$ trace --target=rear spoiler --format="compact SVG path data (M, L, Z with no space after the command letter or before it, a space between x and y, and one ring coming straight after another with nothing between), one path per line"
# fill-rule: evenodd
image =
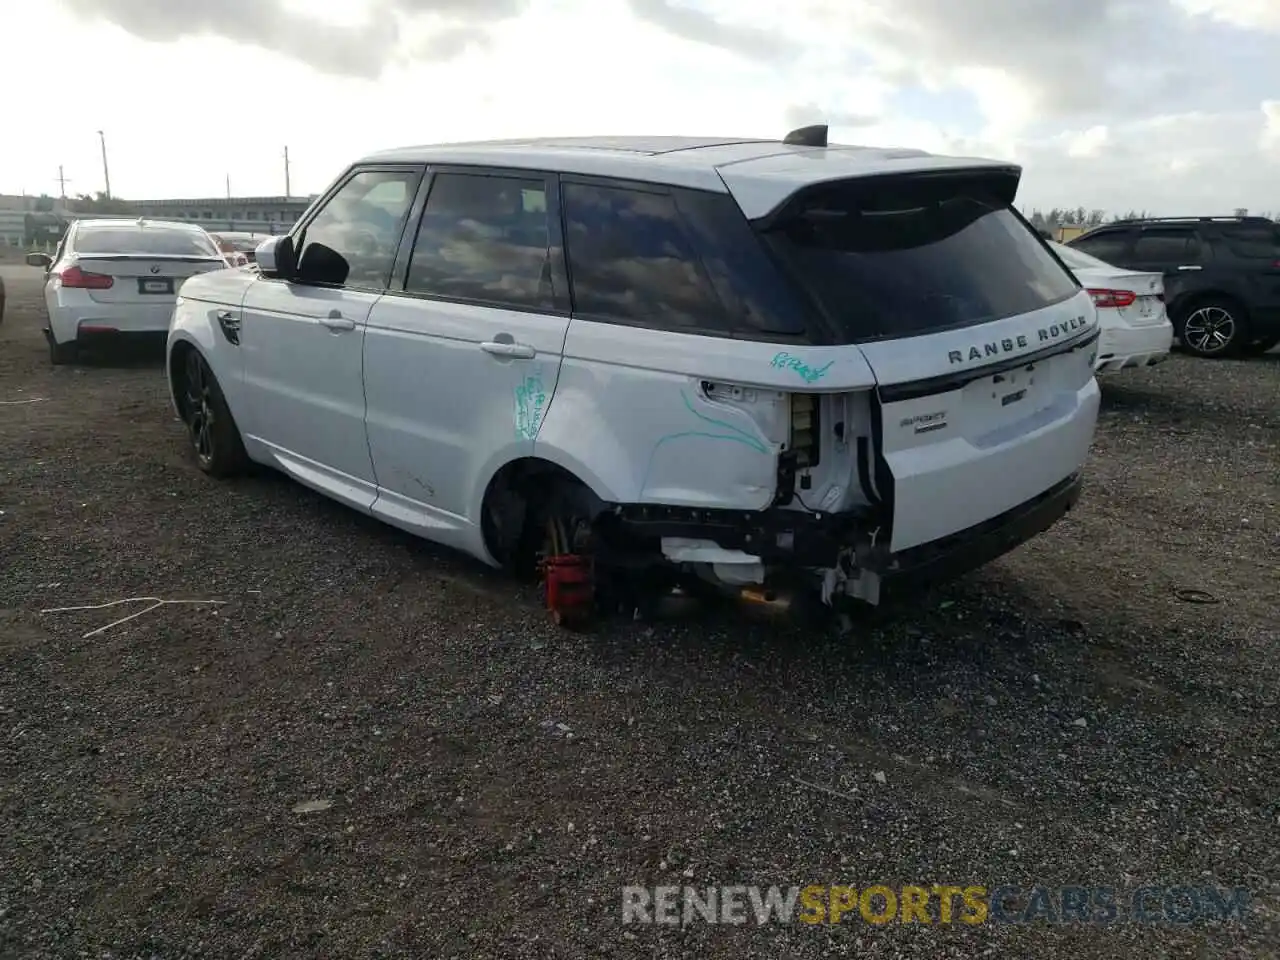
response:
M98 253L75 251L74 255L77 260L87 260L107 262L126 262L136 260L158 261L165 262L202 262L220 260L224 259L223 255L219 253L203 255L192 254L188 255L174 254L149 254L143 253L121 254Z
M908 184L929 190L986 195L1001 203L1012 205L1020 183L1022 167L1014 164L997 165L991 164L890 172L822 180L809 183L798 189L767 214L751 221L758 231L768 231L792 218L814 199L830 191L845 188L861 192L878 189L889 190Z

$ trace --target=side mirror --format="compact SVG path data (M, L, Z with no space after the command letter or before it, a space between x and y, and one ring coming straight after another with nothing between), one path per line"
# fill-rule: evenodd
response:
M307 245L295 271L295 278L304 283L335 285L345 284L351 269L347 259L331 248L321 243L313 242Z
M272 237L260 243L254 252L254 256L263 277L281 279L292 279L296 265L291 237L286 235Z
M26 254L25 260L26 264L30 266L42 268L47 270L53 263L52 259L48 254L36 252Z

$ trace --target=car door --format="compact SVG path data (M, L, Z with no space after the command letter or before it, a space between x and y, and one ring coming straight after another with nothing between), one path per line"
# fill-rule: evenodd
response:
M411 205L422 176L421 167L393 165L354 168L293 232L297 268L290 279L261 278L248 289L242 306L241 335L247 420L241 427L246 441L294 478L355 506L368 509L376 496L376 480L365 434L363 343L369 312L386 289ZM332 261L335 253L346 267L320 281L314 265Z
M569 318L569 302L555 178L537 173L442 167L431 171L412 245L397 267L394 289L377 302L369 318L365 347L368 446L380 487L374 512L393 523L450 545L477 552L480 505L485 484L503 462L533 454L538 430L555 393Z
M1164 274L1165 299L1171 314L1176 312L1176 305L1205 286L1204 273L1211 257L1208 248L1195 227L1188 225L1143 226L1136 237L1128 262L1121 265L1131 269Z

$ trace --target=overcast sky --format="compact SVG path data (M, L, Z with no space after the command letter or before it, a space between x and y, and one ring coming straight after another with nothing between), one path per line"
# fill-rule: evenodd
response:
M2 0L0 26L9 99L0 147L0 192L58 193L58 166L64 165L71 194L103 189L97 129L106 133L113 193L128 198L223 195L228 175L235 194L278 194L284 191L283 148L291 149L293 193L318 192L346 163L368 151L397 145L530 135L656 133L776 137L804 122L827 120L839 142L904 146L1017 160L1026 167L1019 205L1149 210L1154 213L1218 213L1239 207L1280 212L1280 0L684 0L38 0Z

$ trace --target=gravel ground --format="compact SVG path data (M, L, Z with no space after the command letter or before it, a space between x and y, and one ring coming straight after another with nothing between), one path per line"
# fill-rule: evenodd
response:
M1109 380L1085 501L1050 533L907 611L869 617L848 637L760 612L686 611L573 636L552 628L530 591L269 475L222 485L197 473L151 357L51 369L39 334L38 273L6 266L10 305L0 339L0 957L713 957L1272 957L1280 955L1280 755L1276 597L1280 596L1280 354L1238 363L1183 359ZM1247 923L871 925L622 926L623 884L876 884L1244 885L1253 893ZM137 596L223 601L217 606L168 605L89 637L127 611L40 612ZM1178 589L1208 590L1218 604L1179 602Z

